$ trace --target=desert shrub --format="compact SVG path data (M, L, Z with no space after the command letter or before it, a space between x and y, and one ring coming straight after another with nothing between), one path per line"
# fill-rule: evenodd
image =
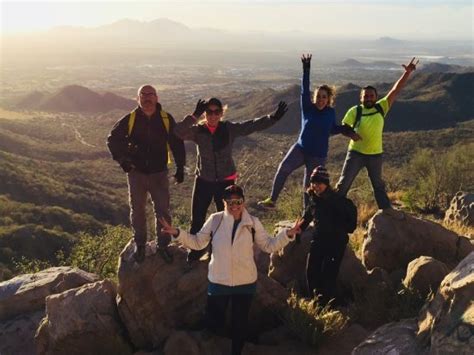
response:
M389 285L381 284L375 289L364 289L364 287L355 287L353 291L354 293L354 301L350 306L350 317L356 322L368 327L376 327L386 323L403 319L416 317L424 304L433 295L431 294L425 298L419 294L416 290L408 289L402 285L396 290L392 289Z
M321 306L317 298L309 299L300 298L293 291L287 301L288 306L283 315L283 319L285 324L294 335L303 341L315 347L321 344L323 339L337 334L343 330L349 322L349 318L338 310L332 308L330 305Z
M93 235L85 233L80 234L78 242L73 248L69 257L66 261L66 264L76 267L89 272L97 274L103 278L115 278L117 273L117 264L120 253L131 238L131 230L123 226L109 226L100 235Z
M433 150L425 149L419 150L412 158L408 164L407 170L410 186L405 196L405 201L411 209L418 210L425 212L438 212L447 208L450 201L457 191L464 189L470 192L474 187L474 143L455 146L450 151L443 153L438 153Z

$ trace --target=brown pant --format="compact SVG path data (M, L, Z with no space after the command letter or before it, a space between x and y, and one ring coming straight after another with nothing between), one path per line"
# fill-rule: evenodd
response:
M168 245L170 241L170 236L161 233L161 225L158 220L159 217L164 217L167 221L171 223L171 219L169 207L170 196L169 191L168 171L150 174L146 174L136 171L132 171L127 174L128 178L130 213L131 224L134 232L134 239L137 245L145 245L147 238L146 205L148 193L150 194L153 203L155 218L155 225L157 237L157 242L160 247L164 247Z

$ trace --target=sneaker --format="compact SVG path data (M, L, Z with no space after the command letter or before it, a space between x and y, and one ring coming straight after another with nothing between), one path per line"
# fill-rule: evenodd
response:
M145 245L140 245L142 246L137 246L135 251L133 255L134 260L138 263L142 263L145 259L145 253L146 249Z
M275 203L271 198L272 197L269 197L264 200L258 202L257 204L262 207L270 209L276 208L276 204Z
M171 264L173 261L173 256L170 252L167 247L163 247L157 246L156 252L160 255L167 264Z

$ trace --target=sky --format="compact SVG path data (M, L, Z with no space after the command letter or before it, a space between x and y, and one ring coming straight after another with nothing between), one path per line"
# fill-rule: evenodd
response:
M277 33L291 31L322 35L330 37L349 37L358 36L370 38L389 36L405 39L448 39L473 40L473 18L474 12L472 0L401 0L397 1L375 0L317 0L295 1L263 0L258 1L242 0L181 0L173 1L151 0L125 1L110 0L94 1L88 0L76 1L72 0L52 1L33 0L27 1L0 0L1 28L2 34L25 33L43 31L59 26L71 26L94 27L111 23L124 18L146 21L165 17L193 28L211 27L234 32L246 32L253 31Z

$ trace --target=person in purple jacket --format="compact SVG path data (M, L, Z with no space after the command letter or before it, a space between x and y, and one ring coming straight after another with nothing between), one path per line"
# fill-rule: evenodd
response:
M323 85L317 88L314 97L314 103L311 99L310 90L310 66L312 54L303 55L301 59L303 66L303 73L301 95L301 128L297 142L293 145L279 165L273 181L271 196L257 203L264 208L275 208L278 197L289 175L295 170L304 165L305 169L303 184L303 189L305 192L309 184L309 176L316 166L324 166L326 162L330 135L342 133L354 140L359 140L360 138L353 130L352 128L346 125L337 125L334 107L335 89L327 85ZM305 195L305 207L307 203L307 199Z

